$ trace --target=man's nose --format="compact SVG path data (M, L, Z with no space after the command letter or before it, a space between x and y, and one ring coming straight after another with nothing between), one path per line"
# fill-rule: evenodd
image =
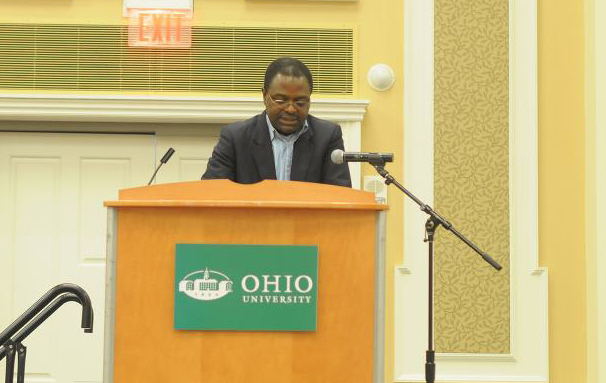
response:
M292 114L296 114L297 109L296 108L292 102L288 102L288 103L285 109L284 109L287 113Z

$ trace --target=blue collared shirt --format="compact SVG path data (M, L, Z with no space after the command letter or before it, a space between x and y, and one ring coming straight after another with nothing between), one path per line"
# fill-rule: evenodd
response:
M294 144L303 133L308 130L308 124L306 119L302 128L298 131L290 135L284 135L275 129L271 123L268 116L266 114L266 119L272 144L275 166L277 180L290 180L291 171L294 148Z

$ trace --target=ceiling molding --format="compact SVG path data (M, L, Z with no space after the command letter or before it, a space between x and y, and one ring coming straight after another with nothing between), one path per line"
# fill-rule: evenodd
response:
M227 123L249 118L265 109L261 97L190 97L107 95L45 94L0 94L0 120L35 121L82 121L105 122L162 122L185 123ZM320 99L313 99L310 113L317 117L340 122L350 121L361 122L370 101L364 100L338 99Z

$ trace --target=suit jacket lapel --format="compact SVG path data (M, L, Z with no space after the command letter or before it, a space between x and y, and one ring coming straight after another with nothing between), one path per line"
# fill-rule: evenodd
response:
M253 156L261 179L276 179L275 163L273 154L273 150L270 139L269 132L266 120L266 114L264 111L257 119L253 131L252 140L253 148L252 146Z
M313 135L313 130L308 118L308 130L299 137L295 143L294 147L290 179L296 181L306 181L306 177L309 166L313 156L314 148L312 137Z

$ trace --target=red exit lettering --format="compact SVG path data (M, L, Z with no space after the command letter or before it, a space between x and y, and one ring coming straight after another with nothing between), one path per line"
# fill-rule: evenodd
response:
M131 10L129 19L131 19L129 30L129 46L137 46L182 48L191 46L191 26L190 22L191 18L184 11L166 10Z

